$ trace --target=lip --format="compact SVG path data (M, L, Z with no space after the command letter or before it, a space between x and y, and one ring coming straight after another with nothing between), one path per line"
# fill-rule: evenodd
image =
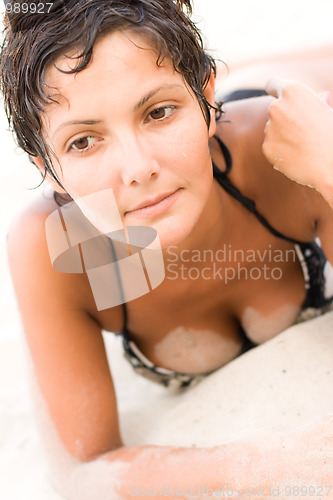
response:
M175 202L179 192L181 188L174 191L165 193L152 197L142 202L136 206L132 209L125 212L125 215L133 215L141 217L149 217L153 216L158 215L169 209L171 205Z

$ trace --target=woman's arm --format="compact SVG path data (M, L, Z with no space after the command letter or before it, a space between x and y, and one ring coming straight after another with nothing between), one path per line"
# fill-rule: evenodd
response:
M216 450L194 450L148 446L140 447L124 447L120 436L115 393L99 325L83 308L82 304L89 304L90 292L83 276L56 272L51 265L46 244L44 225L47 216L55 207L51 204L51 210L46 211L38 206L29 210L12 226L7 240L11 271L37 384L36 409L53 466L54 482L67 499L93 500L110 498L114 500L132 498L137 488L141 491L153 485L157 488L164 486L184 488L189 485L195 488L204 485L217 487L225 477L229 477L234 463L237 470L244 457L228 454L226 462ZM115 316L115 331L118 320Z
M329 106L330 98L330 93L317 94L303 84L287 80L273 79L267 85L268 92L276 98L269 108L269 120L266 126L263 148L264 154L272 165L291 179L299 183L315 188L328 202L333 209L333 151L332 147L333 127L333 109Z
M94 456L121 445L115 401L114 389L105 354L104 344L99 325L91 313L94 304L87 277L82 274L68 274L55 271L52 267L46 243L45 228L45 218L58 207L52 202L42 201L31 207L12 225L8 237L8 248L10 268L29 350L32 358L35 373L42 397L46 401L49 414L66 449L75 457L81 460L88 460ZM115 329L119 327L118 316L114 314Z
M115 395L99 325L82 307L82 303L89 303L88 292L82 276L68 275L55 272L50 265L44 234L44 219L37 208L24 215L10 232L8 244L12 274L35 372L43 404L35 407L41 418L45 406L48 422L45 438L53 467L53 482L67 500L129 499L138 496L152 496L151 491L164 491L164 496L171 496L172 488L176 498L207 498L211 490L265 489L267 497L270 486L278 485L282 488L289 476L294 480L300 473L308 485L327 483L333 470L331 452L333 422L329 419L311 429L270 439L235 443L209 449L192 449L150 446L124 447L120 436ZM118 320L115 316L115 329ZM318 453L319 443L322 451Z

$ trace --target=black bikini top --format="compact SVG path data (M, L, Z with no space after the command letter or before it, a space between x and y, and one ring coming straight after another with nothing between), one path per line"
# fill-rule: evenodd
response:
M240 192L238 188L232 184L228 176L232 166L232 157L227 147L219 137L215 136L224 157L226 168L222 172L213 162L213 173L215 178L226 192L242 204L244 208L251 212L268 231L275 236L293 244L300 262L303 271L306 294L297 322L302 321L321 314L329 309L333 302L333 296L327 297L325 289L326 281L324 270L327 260L320 246L315 241L309 242L302 242L283 234L273 227L263 215L257 211L255 202ZM122 332L124 352L125 356L134 368L136 372L167 387L184 388L196 383L206 375L196 375L176 372L155 365L147 359L130 337L130 333L127 327L128 315L125 302L123 303L124 325ZM246 336L244 331L240 326L240 334L243 339L242 354L256 345ZM262 92L255 95L262 95Z

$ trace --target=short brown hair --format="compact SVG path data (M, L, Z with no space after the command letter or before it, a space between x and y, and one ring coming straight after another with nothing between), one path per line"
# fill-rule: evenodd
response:
M121 30L137 31L146 36L157 52L157 65L166 57L170 59L176 71L180 73L193 91L197 98L208 126L210 121L210 107L217 109L214 104L208 103L203 93L212 73L216 75L216 65L212 57L205 52L200 32L189 17L192 12L191 0L55 0L50 11L43 14L20 12L5 15L5 24L4 39L0 56L0 76L5 108L10 127L14 132L19 146L31 156L42 158L45 170L61 185L52 167L50 149L43 137L41 116L46 105L52 102L52 97L46 95L44 78L46 69L59 56L75 49L79 51L78 62L75 68L68 72L73 73L83 70L89 64L95 42L108 33Z

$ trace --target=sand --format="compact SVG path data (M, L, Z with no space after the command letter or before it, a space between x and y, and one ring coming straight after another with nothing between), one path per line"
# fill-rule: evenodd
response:
M105 342L118 396L122 435L126 445L131 446L142 444L209 447L241 440L260 438L295 429L322 416L333 414L333 400L328 396L333 383L333 312L324 316L290 328L270 341L248 352L205 379L197 386L181 394L170 392L149 381L135 375L128 363L123 359L120 340L110 334L105 334ZM16 340L2 341L0 372L1 426L1 443L0 466L4 478L1 485L1 498L41 500L58 500L62 498L51 486L44 450L40 442L32 412L28 390L28 385L25 381L27 366L23 343ZM101 498L93 495L90 500ZM297 470L293 479L297 482ZM12 359L12 363L4 362Z
M127 445L144 444L165 444L189 446L212 446L242 438L269 435L294 428L333 411L333 400L327 396L332 386L333 328L333 313L292 328L263 345L242 356L200 383L197 387L180 395L171 394L163 389L135 375L123 359L118 340L108 333L105 337L118 395L122 435ZM5 252L5 237L10 220L35 194L27 189L36 185L39 179L25 157L17 152L8 133L3 112L0 118L0 136L3 181L0 186L0 269L2 278L0 288L0 498L8 500L62 500L50 484L46 459L37 431L26 378L26 363L22 330L10 280ZM209 47L221 49L216 53L229 63L289 49L316 45L333 40L331 21L333 17L333 5L331 0L319 0L314 4L313 0L281 0L277 3L266 0L197 0L197 15L205 18L200 22L209 40Z

